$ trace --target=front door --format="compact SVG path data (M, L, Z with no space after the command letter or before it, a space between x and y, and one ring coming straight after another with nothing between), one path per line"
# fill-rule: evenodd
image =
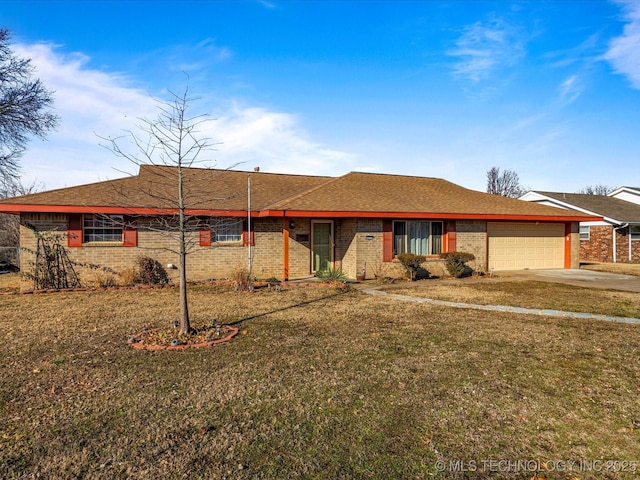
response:
M312 221L312 244L311 248L312 254L312 272L315 273L323 272L331 269L333 260L333 221Z

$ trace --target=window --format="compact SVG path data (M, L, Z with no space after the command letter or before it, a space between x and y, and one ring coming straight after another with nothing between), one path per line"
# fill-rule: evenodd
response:
M580 240L589 240L590 238L590 226L584 226L580 225Z
M394 256L403 253L411 253L419 255L436 255L442 252L442 240L443 226L442 222L416 221L394 221L393 228L393 238Z
M630 225L630 234L631 240L640 240L640 225Z
M243 220L239 218L213 218L211 224L211 242L238 242L242 240L243 226Z
M83 243L94 242L123 242L123 231L124 219L122 215L83 215Z

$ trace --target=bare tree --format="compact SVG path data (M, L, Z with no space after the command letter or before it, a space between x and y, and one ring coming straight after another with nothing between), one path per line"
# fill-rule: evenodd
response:
M607 185L601 184L597 184L593 185L589 185L580 189L576 193L592 195L606 195L614 190L614 188Z
M19 178L20 169L19 160L26 147L29 136L33 135L44 138L47 132L55 128L58 122L58 117L49 110L53 103L52 92L46 89L40 80L32 78L33 70L30 59L18 58L10 48L10 32L2 27L0 31L0 178Z
M126 159L139 166L144 165L163 166L172 168L157 168L152 172L155 177L144 193L153 200L157 207L176 213L157 217L152 228L168 236L176 241L177 245L176 249L167 248L179 256L179 286L180 298L179 335L188 335L191 331L187 293L187 269L186 258L193 245L193 239L189 233L199 229L200 219L188 215L188 210L196 208L203 200L197 189L186 180L188 168L207 161L199 157L205 152L212 149L215 144L209 139L200 137L200 129L207 120L206 115L188 116L188 108L193 99L188 97L188 87L182 95L172 94L173 100L167 102L158 100L159 116L155 119L140 118L138 128L143 136L129 130L123 138L100 137L108 143L104 146L118 156ZM128 146L123 145L125 139L130 140ZM122 196L127 196L127 192L120 192ZM134 153L128 152L131 146Z
M521 186L518 174L512 170L504 170L501 174L500 167L492 167L487 173L487 193L494 194L507 197L516 198L520 197L526 190Z
M20 221L18 216L10 214L0 213L0 251L0 263L12 264L16 268L20 266L17 264L18 257L17 252L19 248L20 238ZM24 185L18 182L16 178L4 176L0 178L0 198L5 198L34 193L44 189L44 184L36 181L29 185Z

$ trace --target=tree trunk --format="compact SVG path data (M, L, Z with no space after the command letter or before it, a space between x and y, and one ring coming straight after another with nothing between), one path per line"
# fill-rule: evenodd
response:
M186 264L187 250L186 240L187 220L185 212L183 182L182 168L179 162L178 167L179 223L180 261L180 282L179 286L180 292L179 297L180 305L180 326L179 335L188 335L191 331L188 307L187 292Z
M180 270L179 291L180 315L180 326L179 335L188 335L191 331L188 306L187 293L186 264L186 252L184 248L184 232L181 232L181 240L182 246L180 254L180 262L179 266Z

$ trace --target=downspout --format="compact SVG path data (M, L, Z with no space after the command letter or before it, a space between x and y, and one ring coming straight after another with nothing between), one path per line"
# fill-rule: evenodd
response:
M617 263L617 249L616 234L616 230L618 230L629 226L629 223L627 223L616 228L615 226L613 229L613 263ZM629 242L630 244L630 240L629 238Z

